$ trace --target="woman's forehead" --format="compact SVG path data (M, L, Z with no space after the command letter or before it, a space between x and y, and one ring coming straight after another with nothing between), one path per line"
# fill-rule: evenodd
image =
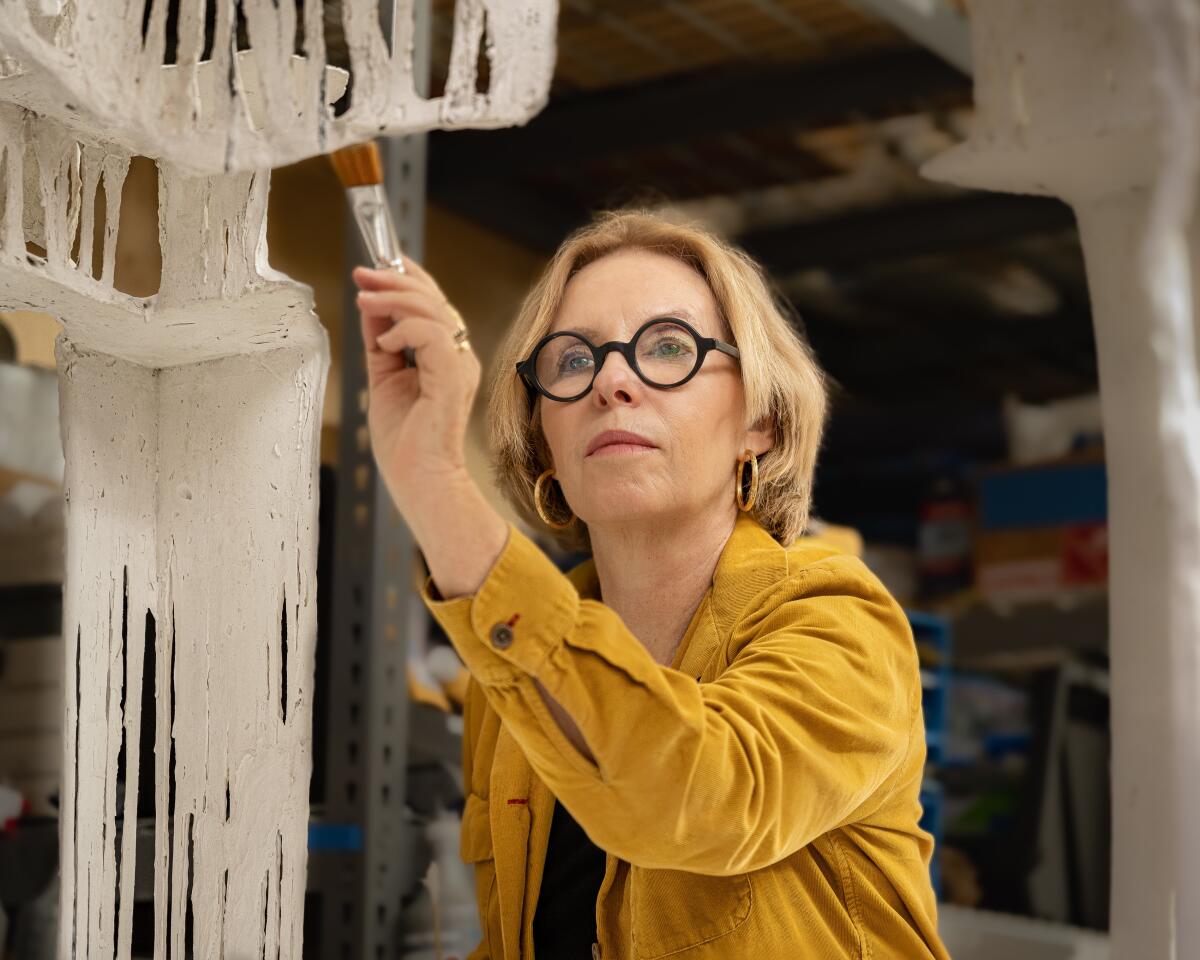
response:
M672 257L646 251L622 251L602 258L585 267L568 281L561 306L550 330L572 329L596 339L614 339L630 334L648 320L668 316L684 319L707 335L716 324L716 304L706 282L691 268Z

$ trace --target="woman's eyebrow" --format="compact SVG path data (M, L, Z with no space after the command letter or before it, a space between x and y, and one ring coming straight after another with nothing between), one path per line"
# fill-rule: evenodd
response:
M681 307L678 307L667 310L654 312L644 317L639 326L653 319L681 319L686 321L697 328L700 326L699 321L687 310Z
M651 320L672 318L683 319L699 329L700 325L690 312L682 308L676 308L668 310L656 311L647 315L636 324L635 330ZM581 334L598 345L605 336L596 328L588 325L572 325L550 331L553 333L568 332Z
M553 332L569 332L581 334L594 342L598 342L601 338L601 335L597 329L593 327L585 325L577 325L575 326L565 327L561 330Z

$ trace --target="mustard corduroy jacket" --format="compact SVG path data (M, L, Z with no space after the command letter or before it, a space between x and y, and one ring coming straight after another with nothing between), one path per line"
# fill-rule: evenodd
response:
M556 796L608 858L597 904L598 943L592 953L606 960L774 958L947 958L936 932L936 903L928 876L933 840L917 826L925 751L918 661L903 610L861 561L813 539L783 547L749 515L741 514L670 668L658 665L600 596L590 560L564 575L516 527L485 581L475 595L442 601L428 579L422 596L474 676L467 699L463 753L466 797L460 852L473 867L484 938L470 958L532 959L532 928ZM532 680L537 677L577 722L597 761L586 760L558 728Z

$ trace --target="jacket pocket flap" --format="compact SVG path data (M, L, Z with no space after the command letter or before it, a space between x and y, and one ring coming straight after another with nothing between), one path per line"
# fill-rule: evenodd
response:
M493 858L489 805L487 799L471 792L467 797L463 813L460 840L460 854L465 863L472 863Z

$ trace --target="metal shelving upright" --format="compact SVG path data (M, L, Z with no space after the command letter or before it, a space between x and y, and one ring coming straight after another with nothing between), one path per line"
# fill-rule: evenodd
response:
M366 373L353 284L347 279L342 325L341 398L330 624L326 697L316 708L324 712L324 805L310 832L309 909L317 912L306 925L313 935L305 954L325 960L388 960L401 955L400 915L402 895L414 885L413 835L405 811L408 716L406 653L409 633L423 624L423 609L412 587L416 553L412 536L378 477L368 434ZM401 244L408 255L422 258L425 216L426 136L422 134L381 141L385 182ZM428 93L431 12L429 0L415 0L411 34L385 23L397 46L411 44L414 77L422 96ZM347 263L363 262L359 239L347 216Z

